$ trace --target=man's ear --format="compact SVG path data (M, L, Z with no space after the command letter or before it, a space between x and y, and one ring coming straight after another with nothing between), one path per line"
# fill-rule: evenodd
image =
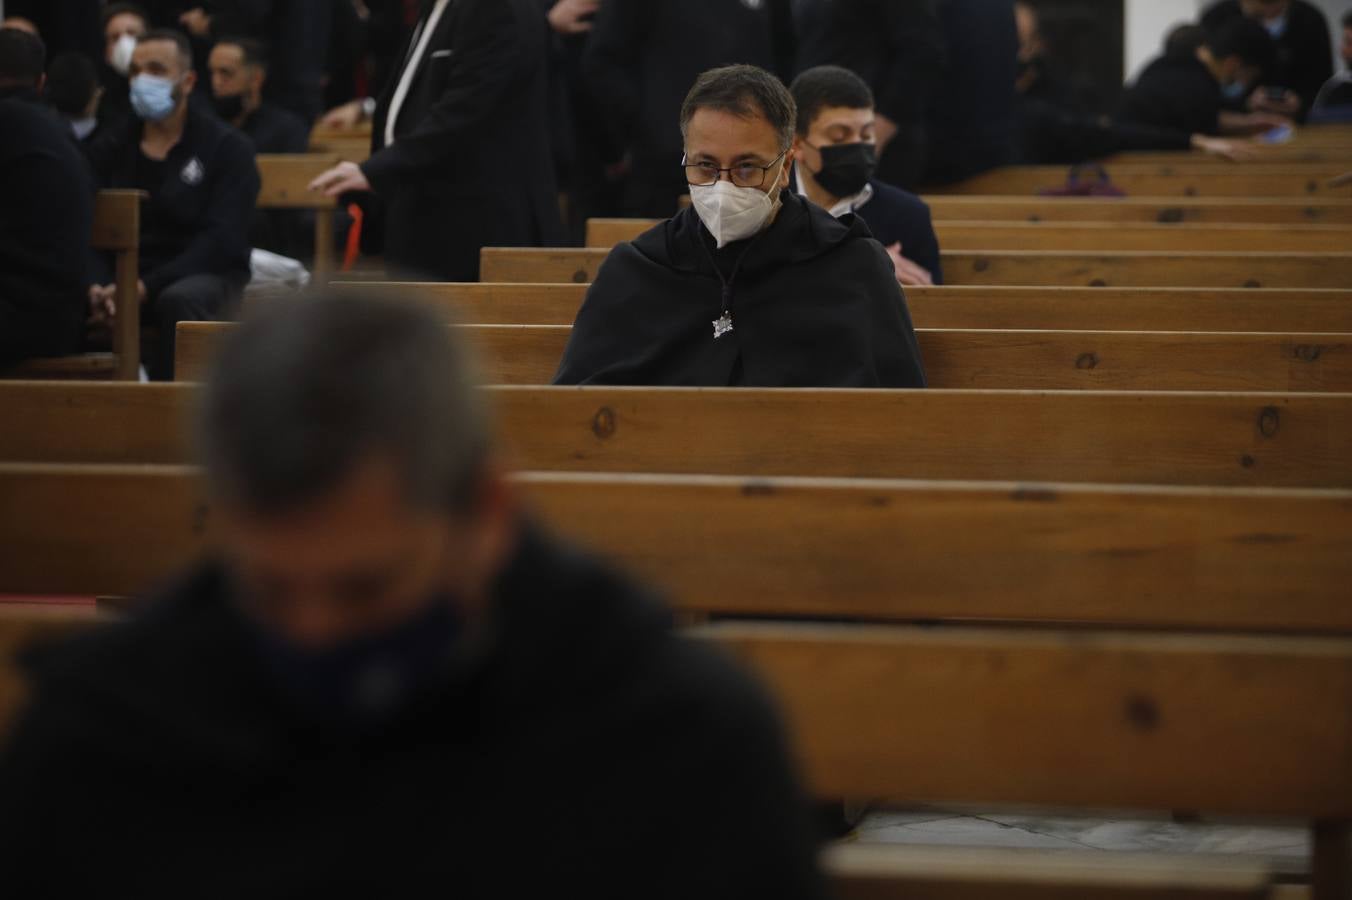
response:
M780 183L783 188L788 189L790 182L790 170L796 160L799 142L799 138L795 136L793 144L786 152L780 178Z
M185 74L183 80L183 91L185 96L193 91L196 85L198 76L196 70L190 69Z
M39 75L36 87L39 94L41 94L45 92L47 77L45 72Z

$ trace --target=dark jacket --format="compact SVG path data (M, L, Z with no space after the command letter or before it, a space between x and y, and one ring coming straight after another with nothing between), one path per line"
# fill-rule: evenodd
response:
M716 67L734 64L753 64L774 72L785 58L782 35L792 32L790 11L785 0L767 0L754 4L738 0L606 0L596 15L582 66L591 91L607 116L617 144L628 147L632 158L631 184L624 201L626 215L666 217L676 208L679 196L688 191L680 169L683 145L679 121L682 102L699 74ZM792 72L777 72L787 78Z
M309 145L309 128L303 119L286 109L265 101L247 117L239 128L251 142L256 154L301 154L307 152Z
M900 242L904 256L930 272L936 285L943 283L940 249L928 205L917 196L901 189L874 179L870 182L874 192L870 201L854 210L883 247Z
M151 300L168 285L193 274L220 275L242 286L248 282L250 274L248 228L261 185L253 151L247 139L230 126L190 105L183 136L167 157L166 177L142 208L140 268ZM100 186L108 188L136 188L142 123L134 120L120 133L111 133L88 148Z
M37 693L0 760L0 846L4 846L6 890L15 897L88 895L203 898L386 897L530 898L545 897L814 900L824 895L814 864L812 832L775 715L760 688L711 646L673 634L668 614L637 588L597 564L529 532L496 587L489 638L379 731L349 732L322 727L294 712L260 650L264 641L236 610L223 570L211 565L197 571L142 615L41 655L33 666ZM548 840L516 840L524 821L550 829Z
M373 156L361 167L386 208L384 256L392 269L402 275L460 281L477 281L479 249L485 246L533 246L558 244L562 239L549 135L546 24L534 0L458 0L450 5L430 40L399 115L393 146L385 147L386 116L402 73L393 73L373 121Z
M1322 86L1334 74L1334 61L1329 26L1323 12L1306 0L1292 0L1287 16L1287 27L1281 37L1276 39L1276 58L1271 68L1263 73L1260 86L1280 86L1296 92L1301 98L1302 105L1300 117L1304 118ZM1202 18L1203 26L1213 31L1243 15L1238 0L1222 0L1208 9Z
M1192 54L1180 56L1163 56L1151 62L1125 91L1121 100L1117 117L1122 122L1168 129L1182 133L1216 135L1219 131L1219 118L1222 107L1221 84L1203 62Z
M694 209L687 209L631 242L618 245L603 264L578 314L556 383L577 384L796 387L924 387L925 381L913 327L890 259L857 216L834 220L827 211L786 190L778 216L766 232L717 250ZM716 339L713 325L725 308L732 314L733 330Z
M0 94L0 236L0 364L34 356L52 356L78 352L87 311L90 276L87 265L93 216L94 190L91 173L67 125L31 91L12 91Z

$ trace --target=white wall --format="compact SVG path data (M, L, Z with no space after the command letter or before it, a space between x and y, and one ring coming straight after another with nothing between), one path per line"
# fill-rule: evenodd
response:
M1201 10L1206 8L1214 0L1125 0L1125 50L1124 71L1129 82L1141 67L1160 53L1165 35L1172 26L1183 21L1196 20ZM1328 19L1335 53L1341 37L1340 18L1352 8L1352 0L1309 0L1323 10Z

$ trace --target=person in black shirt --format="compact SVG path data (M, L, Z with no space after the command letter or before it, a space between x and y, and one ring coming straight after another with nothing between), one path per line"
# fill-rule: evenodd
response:
M264 47L259 41L248 38L224 38L217 42L210 55L208 65L211 78L212 102L218 116L241 131L252 141L256 154L304 153L308 150L309 128L300 117L264 99L264 92L268 71L268 63Z
M618 244L603 264L580 309L555 382L561 384L799 387L925 387L925 377L915 335L893 263L861 219L848 213L839 221L789 188L797 113L793 97L774 75L752 66L730 66L703 73L689 92L678 120L686 141L685 173L693 205L631 242Z
M1230 159L1242 159L1251 151L1234 141L1169 128L1119 121L1106 116L1091 116L1078 111L1071 100L1070 92L1044 60L1045 44L1041 33L1039 12L1027 2L1018 2L1015 7L1020 31L1019 72L1016 103L1017 141L1020 163L1038 165L1057 164L1074 165L1126 151L1160 151L1197 149ZM1196 26L1180 26L1166 38L1166 57L1192 57L1204 41L1204 32Z
M813 827L776 713L763 688L710 641L675 633L670 612L647 590L533 523L507 476L463 350L432 311L344 292L279 304L243 324L223 350L201 397L200 442L221 555L198 565L138 614L32 656L33 696L0 756L0 835L8 896L319 898L323 897L588 898L592 900L823 900ZM525 853L513 837L524 816L559 826Z
M0 241L0 365L9 365L31 357L58 356L79 352L82 338L87 287L87 260L93 216L93 185L88 168L64 121L41 102L38 92L42 84L45 50L39 38L16 29L0 28Z
M1273 42L1263 27L1249 19L1241 18L1208 35L1200 47L1191 53L1167 53L1149 64L1122 97L1117 118L1123 122L1169 129L1188 134L1251 134L1288 122L1284 117L1268 113L1234 113L1223 110L1227 92L1240 95L1255 82L1274 57Z
M919 197L873 178L877 163L875 115L872 92L862 78L845 68L823 65L803 72L795 79L790 89L797 106L797 122L793 148L795 156L792 179L793 189L837 217L853 213L863 219L876 239L887 248L901 285L942 285L940 251L929 208Z
M149 29L149 20L145 11L139 6L129 3L114 3L104 8L102 16L102 29L104 44L100 68L100 77L103 89L98 115L98 127L100 131L123 128L132 117L129 98L129 83L127 77L136 43Z
M1261 23L1275 41L1276 52L1252 87L1258 88L1249 97L1249 108L1273 112L1303 120L1323 84L1334 72L1330 30L1323 12L1307 0L1221 0L1209 8L1202 18L1202 26L1215 31L1228 23L1244 17ZM1287 93L1281 96L1272 95L1268 89L1284 89Z
M101 185L112 188L137 188L150 194L142 212L140 260L141 316L158 326L157 341L147 343L146 365L152 379L172 378L174 328L179 321L216 319L240 293L250 277L248 227L260 185L252 149L244 136L188 102L196 81L187 42L178 31L151 31L137 44L131 66L131 103L139 119L124 130L110 134L91 145L89 153ZM113 285L94 288L91 297L95 320L119 313L112 305Z
M679 176L681 137L676 124L685 89L704 70L731 64L753 64L788 78L792 72L793 20L788 0L604 0L594 18L583 62L583 72L600 108L605 112L615 146L626 147L630 171L622 203L625 216L664 217L672 214L686 188Z

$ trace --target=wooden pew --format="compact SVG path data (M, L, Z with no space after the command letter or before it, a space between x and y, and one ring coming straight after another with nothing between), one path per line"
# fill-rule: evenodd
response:
M313 210L315 217L315 252L313 264L315 281L319 283L327 282L335 270L333 244L335 199L308 190L309 183L320 174L338 163L341 157L334 154L260 154L256 159L262 183L257 205L261 209L298 209Z
M1035 251L982 251L944 251L942 257L946 283L954 285L982 285L1257 288L1346 288L1352 284L1352 253L1226 253ZM601 248L484 248L481 252L481 281L488 282L560 283L591 283L610 250Z
M961 391L862 391L649 388L489 388L499 427L515 466L528 470L777 476L1045 481L1265 487L1352 487L1352 394L1323 395ZM196 388L191 385L117 385L16 382L0 386L0 421L23 422L25 427L0 431L0 462L186 464L194 459L187 425Z
M1173 196L1244 197L1267 196L1352 198L1352 188L1330 186L1330 181L1347 168L1337 163L1299 164L1245 166L1241 164L1220 168L1207 164L1181 165L1111 166L1106 169L1114 185L1130 196ZM951 186L935 189L933 193L996 195L1036 195L1046 190L1065 186L1069 169L1064 166L1012 166L985 173Z
M1257 147L1254 157L1242 161L1241 165L1246 169L1264 165L1325 164L1335 168L1339 165L1352 164L1352 143L1339 144L1333 143L1305 142L1298 139L1288 144ZM1110 169L1116 166L1183 166L1190 167L1210 166L1223 170L1233 169L1236 165L1234 161L1217 156L1191 151L1134 151L1115 154L1103 160L1103 164Z
M1166 331L1352 332L1352 290L1306 289L1091 288L974 286L906 288L906 300L915 325L920 328ZM386 292L390 297L429 304L452 321L468 324L572 325L588 286L571 284L335 282L335 289Z
M1352 334L1310 335L1247 333L1016 331L919 329L917 333L930 387L1020 390L1075 390L1352 392ZM540 385L552 382L571 331L567 326L457 325L479 356L487 384ZM176 381L195 381L204 377L214 346L234 327L227 323L182 322L177 328Z
M1345 592L1352 575L1352 491L1078 485L1040 483L756 478L525 472L515 478L538 516L664 588L682 610L720 615L831 618L894 622L941 620L1071 623L1117 627L1352 634L1352 609ZM160 581L213 545L213 519L196 471L186 467L2 464L0 468L0 593L28 595L133 595Z
M1133 222L1233 224L1240 223L1277 225L1323 223L1345 225L1352 224L1352 200L1276 198L1129 197L1125 198L1094 198L928 195L923 198L929 205L934 220L1027 221Z
M336 154L344 160L359 163L365 162L370 156L372 135L370 123L364 123L355 128L344 130L325 129L317 125L313 130L310 137L310 150L314 153Z
M951 220L935 222L935 232L944 250L1066 250L1108 252L1125 251L1220 252L1308 252L1329 253L1346 252L1352 245L1352 226L1294 225L1279 229L1261 225L1167 225L1151 223L1073 223L988 222ZM610 248L624 241L632 240L661 221L646 219L594 219L587 222L587 247Z
M792 738L809 767L809 787L824 794L836 783L869 784L868 796L929 797L960 784L956 797L1037 793L1046 785L1078 806L1135 788L1148 797L1188 795L1209 802L1221 796L1227 809L1266 809L1275 796L1286 814L1310 819L1334 808L1341 817L1346 787L1317 767L1331 761L1330 742L1302 727L1270 762L1284 764L1274 771L1253 761L1277 739L1249 747L1246 733L1272 735L1297 722L1299 711L1337 713L1346 679L1339 678L1310 705L1290 703L1288 693L1306 689L1320 676L1336 672L1348 642L1275 639L1071 636L1058 632L781 628L772 626L724 625L692 632L692 638L717 642L746 659L770 682L789 717ZM1315 890L1277 883L1292 876L1267 861L1214 855L1076 853L850 844L831 846L821 862L841 900L975 900L994 896L1016 900L1261 900L1342 898L1336 849L1345 828L1322 822L1314 827L1320 841L1314 861ZM34 609L0 609L0 725L11 721L27 688L13 661L18 648L99 626L92 613L53 621ZM1256 682L1266 685L1257 702L1240 705L1238 716L1217 716L1218 701L1203 691L1245 691ZM905 724L878 744L842 748L843 736L828 731L877 733L896 721ZM1201 789L1172 774L1172 752L1188 774L1201 770L1208 752L1215 758ZM949 736L969 739L954 760L935 759ZM1102 781L1094 778L1092 762L1100 752L1112 760ZM1145 745L1139 766L1129 766L1121 749ZM995 765L983 749L992 744L1009 750ZM1246 744L1239 757L1225 752L1227 741ZM1335 791L1319 802L1305 799L1320 788ZM824 703L860 686L833 709ZM818 679L809 678L803 664L810 658ZM1335 735L1345 726L1341 717L1327 730ZM1062 766L1070 770L1065 781L1054 776Z
M7 378L138 380L140 365L140 326L138 292L139 270L140 206L144 194L134 190L102 190L96 196L91 243L93 250L109 252L113 255L117 310L121 313L113 320L112 353L91 353L62 357L30 360L4 370L0 377Z

